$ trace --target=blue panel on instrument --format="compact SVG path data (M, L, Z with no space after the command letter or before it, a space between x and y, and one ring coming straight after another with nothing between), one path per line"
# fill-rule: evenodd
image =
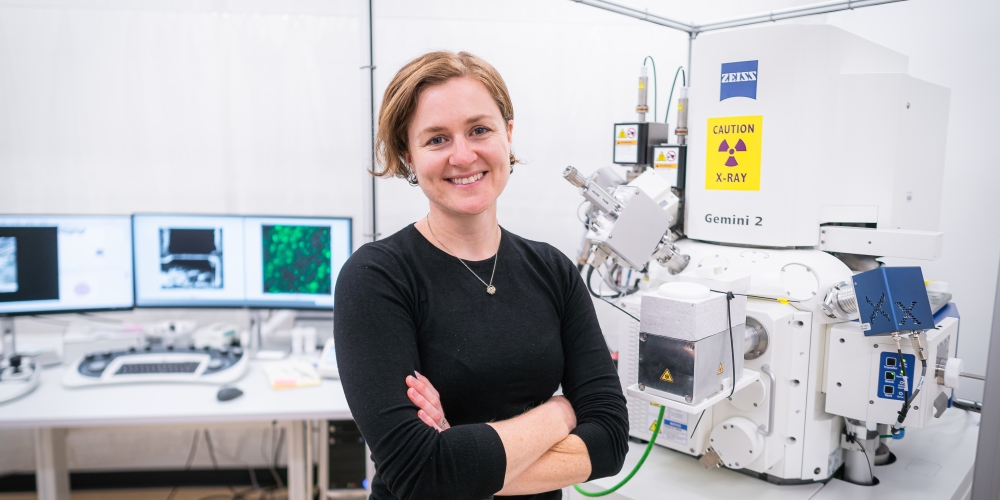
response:
M896 331L923 330L933 328L935 324L921 270L917 267L882 267L854 276L853 280L858 304L862 329L866 336L880 335Z
M891 352L881 352L880 359L879 377L876 381L878 397L882 399L890 399L902 401L905 399L905 392L902 383L903 378L901 368L898 364L897 353ZM914 380L913 368L915 365L915 359L914 355L908 354L904 354L902 358L906 368L906 374L907 386L912 392Z

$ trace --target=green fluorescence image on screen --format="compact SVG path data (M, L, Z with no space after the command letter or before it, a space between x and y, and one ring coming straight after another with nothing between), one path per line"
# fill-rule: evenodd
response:
M264 226L262 231L263 235L263 293L287 294L291 293L302 294L329 295L332 293L331 268L331 228L318 226L282 225Z

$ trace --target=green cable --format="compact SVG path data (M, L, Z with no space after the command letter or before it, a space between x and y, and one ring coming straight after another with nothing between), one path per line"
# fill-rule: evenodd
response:
M653 433L645 450L641 458L632 470L624 479L614 486L607 490L595 492L591 492L581 489L579 485L574 485L575 490L586 497L595 497L604 496L614 492L627 483L639 470L648 456L652 448L659 433L665 411L665 407L661 405Z

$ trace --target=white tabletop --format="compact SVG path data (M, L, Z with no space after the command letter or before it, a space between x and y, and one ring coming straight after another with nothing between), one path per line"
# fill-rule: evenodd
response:
M288 389L272 389L261 367L263 362L252 362L243 378L232 384L245 392L242 396L222 403L215 398L220 386L195 384L128 384L66 389L60 381L66 366L43 369L40 386L33 392L18 400L0 405L0 428L66 428L121 425L140 425L287 420L347 419L351 416L340 381L324 379L320 386Z
M705 470L695 458L656 445L641 469L631 481L616 492L603 498L610 500L661 500L665 498L681 500L755 499L768 500L935 500L960 499L971 484L978 433L979 415L951 408L925 428L908 430L904 439L887 443L897 458L897 463L874 468L875 475L882 482L876 487L857 486L834 478L825 484L819 483L791 486L779 486L723 468ZM583 486L586 490L595 491L611 487L625 477L641 456L646 444L632 442L622 472L615 477L596 480ZM571 490L569 500L586 498Z

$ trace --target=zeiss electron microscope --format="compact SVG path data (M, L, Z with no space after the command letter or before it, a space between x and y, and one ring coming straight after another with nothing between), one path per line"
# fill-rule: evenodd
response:
M691 86L682 89L677 108L676 142L669 142L669 125L645 121L647 79L640 77L639 121L613 124L614 164L587 176L571 166L563 173L589 203L579 262L593 294L623 309L619 348L619 373L628 401L631 435L657 444L699 458L705 467L724 467L780 485L827 481L836 474L859 486L876 483L872 466L892 462L893 439L931 422L951 407L962 367L956 356L959 321L956 308L939 283L926 282L919 267L890 267L875 258L938 259L944 238L938 228L950 90L907 75L907 57L835 27L822 25L784 25L707 34L694 45Z

